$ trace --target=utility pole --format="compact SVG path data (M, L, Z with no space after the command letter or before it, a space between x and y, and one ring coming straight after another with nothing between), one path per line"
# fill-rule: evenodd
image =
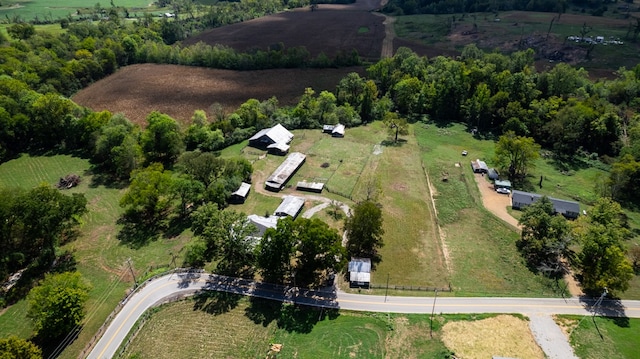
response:
M435 308L436 301L437 297L438 290L436 288L435 290L435 294L433 303L431 316L430 323L430 336L432 339L433 323L433 319Z
M390 274L388 273L386 285L385 297L384 301L386 304L388 291L389 285L389 278Z
M132 267L131 258L128 258L127 261L130 271L134 281L134 289L137 288L137 281L135 275L135 274Z

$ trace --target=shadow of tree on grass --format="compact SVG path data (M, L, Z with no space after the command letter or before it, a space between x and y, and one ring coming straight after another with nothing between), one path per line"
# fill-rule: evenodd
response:
M288 332L305 333L310 333L316 324L325 319L335 320L339 315L338 309L329 309L313 307L297 304L283 303L276 301L258 298L251 298L251 305L244 310L247 317L257 324L261 324L266 327L275 320L279 328Z
M210 314L219 315L228 312L237 307L240 300L244 295L226 292L210 291L202 291L194 296L194 310L199 310Z

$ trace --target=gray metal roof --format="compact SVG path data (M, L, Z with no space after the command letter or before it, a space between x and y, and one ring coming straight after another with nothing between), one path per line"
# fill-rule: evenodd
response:
M282 202L274 212L275 216L290 216L295 219L302 209L305 203L305 199L301 197L291 196L284 196Z
M272 174L267 180L264 184L270 189L272 189L277 191L281 189L287 181L293 174L304 162L307 157L303 154L298 152L294 152L289 154L283 162Z
M580 206L578 202L548 197L552 203L556 212L570 217L577 217L580 212ZM533 203L543 196L539 194L526 192L517 190L512 190L512 206L518 208L527 206Z
M500 187L511 188L511 182L507 180L495 180L494 184L496 187Z
M371 271L371 259L369 258L353 258L349 261L348 266L348 271L351 272L361 272L370 273Z
M481 159L476 159L475 161L471 161L471 165L474 171L484 171L485 173L488 172L489 169L486 163L485 162L480 160Z
M296 188L299 190L304 190L318 192L322 192L324 185L324 183L316 182L310 182L300 181L299 183L298 181Z
M253 236L262 237L268 228L276 228L279 217L275 216L265 217L253 214L246 217L250 222L256 226L257 232L253 234Z

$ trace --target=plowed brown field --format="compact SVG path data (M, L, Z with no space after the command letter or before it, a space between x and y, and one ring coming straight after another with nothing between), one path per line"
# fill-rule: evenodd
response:
M187 123L193 115L194 111L200 109L208 111L212 104L217 103L221 104L227 112L232 112L248 99L255 98L262 101L274 96L278 98L280 105L294 105L307 87L311 87L318 93L322 90L334 90L338 82L350 72L364 73L363 67L332 69L282 69L255 71L233 71L171 65L141 64L129 66L121 69L116 73L91 85L73 96L74 101L95 111L108 110L114 113L122 113L133 122L144 125L146 116L152 111L156 110L169 115L182 123Z
M210 45L221 44L228 46L240 51L255 49L266 50L270 45L282 43L286 48L304 46L314 57L323 52L331 58L340 50L346 51L357 50L359 55L365 59L376 60L380 58L382 43L385 33L383 22L384 18L373 14L370 11L379 7L380 0L359 0L355 4L347 5L330 5L320 4L317 10L312 11L308 8L297 9L236 24L208 30L186 40L182 43L187 45L203 42Z

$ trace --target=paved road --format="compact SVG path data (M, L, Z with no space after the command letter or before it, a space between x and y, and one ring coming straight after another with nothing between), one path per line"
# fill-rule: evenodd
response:
M148 309L161 302L180 295L190 295L203 290L215 290L322 307L361 311L431 314L434 303L434 297L394 297L374 296L343 293L345 292L296 291L291 288L258 283L244 280L196 272L167 275L148 282L140 289L128 298L127 302L113 320L88 356L92 359L101 359L112 358L120 345L139 317ZM552 298L460 298L438 297L435 301L435 313L521 313L529 316L539 314L572 314L583 315L592 314L588 307L594 303L590 300L584 301L577 298L562 299ZM640 318L640 301L604 301L598 311L598 315L623 316Z

